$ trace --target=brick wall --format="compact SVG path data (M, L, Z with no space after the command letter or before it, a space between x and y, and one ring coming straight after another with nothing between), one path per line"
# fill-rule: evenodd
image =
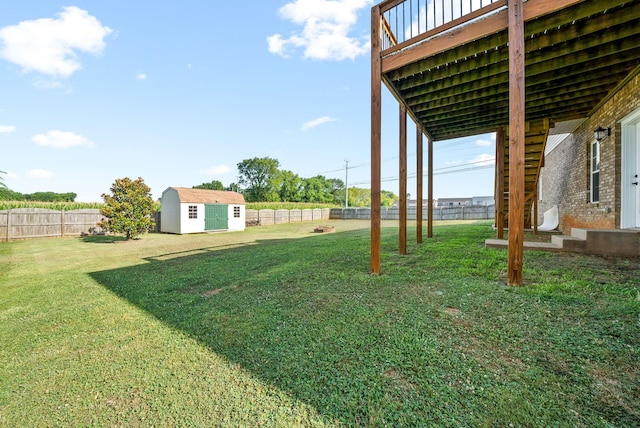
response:
M540 222L545 211L554 205L558 205L560 220L559 229L568 235L572 227L595 228L619 228L621 203L620 199L621 139L619 120L640 107L640 75L636 75L597 111L580 125L568 138L546 155L544 167L541 171L541 199L539 205ZM594 140L593 131L599 126L611 128L611 135L601 140L600 192L599 203L590 203L590 145Z

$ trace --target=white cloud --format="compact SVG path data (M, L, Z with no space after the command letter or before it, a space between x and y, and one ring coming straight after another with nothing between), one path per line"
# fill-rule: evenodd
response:
M473 159L472 163L479 166L489 165L493 165L495 162L495 156L490 154L480 154Z
M53 177L55 174L50 171L42 169L33 169L29 171L28 170L27 177L33 178L44 179Z
M62 89L66 88L70 93L70 89L60 82L55 80L51 80L44 78L37 77L33 81L33 85L39 89L45 90Z
M279 14L282 18L302 27L300 31L293 34L289 37L285 37L280 34L275 34L267 38L269 52L286 57L290 56L290 52L299 49L303 49L305 58L324 60L334 60L353 59L358 56L368 53L370 37L369 35L354 36L350 34L357 21L359 11L371 4L373 0L295 0L279 8Z
M94 143L83 136L71 132L55 130L51 130L44 134L38 134L31 138L33 142L40 146L48 146L57 149L62 149L74 146L80 146L95 147Z
M231 172L231 168L229 166L225 165L218 165L207 169L204 171L207 175L218 176L216 175L221 175L226 173Z
M0 134L8 134L14 132L15 132L16 128L15 126L5 125L0 125Z
M476 141L476 145L479 146L489 146L493 144L493 141L485 139L479 139Z
M324 116L307 122L303 124L301 129L304 131L314 128L322 124L336 121L337 119L329 117L330 116Z
M147 74L145 73L137 73L136 75L136 79L139 80L146 80L147 78Z
M68 77L82 67L76 52L82 52L99 55L103 52L105 45L104 38L114 30L103 25L86 11L76 7L72 6L63 8L56 18L45 18L28 21L23 21L16 25L0 28L0 56L8 61L21 66L24 72L29 72L33 71L55 77Z

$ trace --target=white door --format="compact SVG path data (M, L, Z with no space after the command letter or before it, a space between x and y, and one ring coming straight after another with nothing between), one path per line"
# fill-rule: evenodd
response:
M622 139L621 201L622 203L621 218L621 228L640 228L640 109L621 121Z
M636 158L634 171L630 171L632 190L635 186L635 227L640 229L640 123L636 123L636 128L635 137L636 135L635 148Z

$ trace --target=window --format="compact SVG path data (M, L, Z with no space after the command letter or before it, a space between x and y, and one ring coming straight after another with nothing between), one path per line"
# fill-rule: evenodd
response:
M197 206L195 205L189 205L188 208L188 218L191 219L196 219L198 218L197 213Z
M234 209L234 218L240 218L240 206L234 206L233 211Z
M592 203L596 203L599 202L599 188L600 180L599 182L600 164L600 144L598 141L594 141L591 145L590 180L590 198Z

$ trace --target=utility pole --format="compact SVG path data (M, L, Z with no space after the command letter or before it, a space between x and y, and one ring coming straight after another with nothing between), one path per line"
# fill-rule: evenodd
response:
M349 161L347 160L345 160L345 208L348 208L348 169L349 169L348 165Z

